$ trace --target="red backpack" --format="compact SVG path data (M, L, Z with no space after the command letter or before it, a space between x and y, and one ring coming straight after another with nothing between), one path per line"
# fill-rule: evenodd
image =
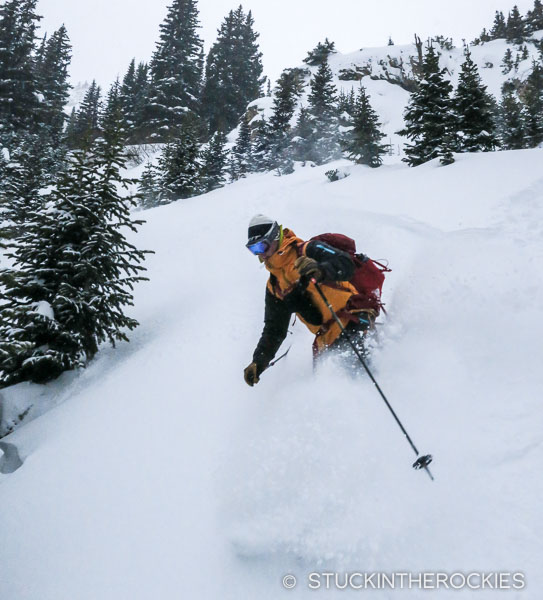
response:
M376 310L379 314L380 308L384 309L381 299L382 288L385 278L384 273L391 271L388 267L378 262L371 259L363 254L356 254L356 241L342 234L326 233L314 237L309 241L321 241L337 249L347 253L351 256L355 265L355 272L349 282L355 287L358 292L357 296L352 298L350 309L356 309L370 308Z

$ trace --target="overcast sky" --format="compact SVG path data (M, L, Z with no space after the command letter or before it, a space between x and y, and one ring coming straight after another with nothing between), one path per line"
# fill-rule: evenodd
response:
M362 48L386 45L389 35L399 44L412 42L415 31L422 37L439 34L452 37L458 45L463 37L470 41L492 23L495 10L509 11L515 2L504 0L244 0L244 10L252 9L256 28L260 35L260 45L266 74L275 80L283 68L300 64L308 51L326 37L334 41L338 50L345 53ZM51 32L65 22L73 47L71 74L73 83L96 78L100 84L108 86L117 75L123 76L131 59L149 61L170 0L38 0L38 12L44 17L41 28ZM200 0L199 5L202 35L207 51L215 39L217 29L227 12L239 4L239 0ZM533 7L533 0L516 0L522 15Z

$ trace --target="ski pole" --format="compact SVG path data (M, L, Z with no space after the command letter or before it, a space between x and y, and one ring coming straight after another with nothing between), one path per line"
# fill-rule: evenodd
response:
M265 370L269 369L270 368L280 361L282 359L286 357L290 350L292 346L289 346L285 353L284 353L280 356L274 360L269 363Z
M342 333L348 341L365 370L403 433L411 447L417 456L417 460L412 464L413 468L417 470L421 469L425 469L432 481L435 479L427 466L433 461L431 455L419 456L419 452L405 428L393 409L390 403L371 372L359 350L356 346L323 292L316 280L312 277L311 281L324 302L339 326Z

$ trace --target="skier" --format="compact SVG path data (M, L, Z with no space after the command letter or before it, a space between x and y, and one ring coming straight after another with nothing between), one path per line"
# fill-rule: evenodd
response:
M259 382L259 377L272 360L287 334L290 318L293 313L316 335L312 350L315 358L328 349L347 353L359 364L346 337L318 292L313 282L317 282L344 326L348 335L360 351L365 354L364 336L373 325L379 309L362 307L360 292L348 281L353 277L355 265L350 255L319 240L304 242L291 231L266 216L258 214L249 223L247 248L263 262L270 274L266 290L264 328L254 353L252 363L244 369L244 379L250 387Z

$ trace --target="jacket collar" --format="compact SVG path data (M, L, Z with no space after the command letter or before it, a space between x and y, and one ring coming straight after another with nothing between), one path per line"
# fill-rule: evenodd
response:
M286 228L283 231L283 238L281 244L274 254L265 261L265 264L268 269L280 266L287 260L289 252L287 252L292 246L302 242L290 229Z

